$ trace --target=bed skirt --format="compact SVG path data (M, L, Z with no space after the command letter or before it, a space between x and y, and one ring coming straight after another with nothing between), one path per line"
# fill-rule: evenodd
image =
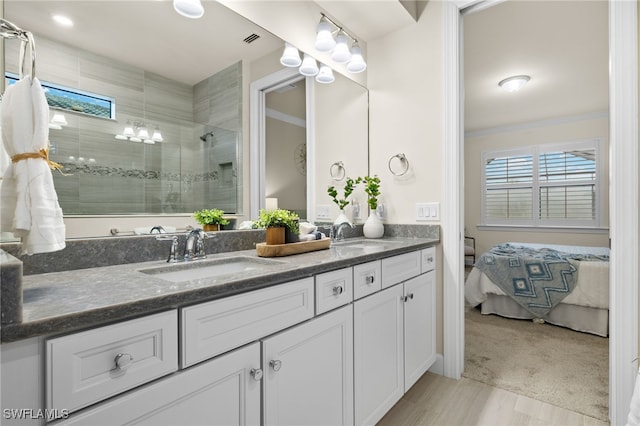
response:
M556 325L566 327L578 331L590 333L604 337L608 337L608 326L609 314L608 309L604 309L561 303L548 313L544 320L549 323ZM522 307L508 296L504 296L492 294L487 294L486 299L481 305L481 310L482 314L496 314L504 317L520 319L534 319L533 315Z

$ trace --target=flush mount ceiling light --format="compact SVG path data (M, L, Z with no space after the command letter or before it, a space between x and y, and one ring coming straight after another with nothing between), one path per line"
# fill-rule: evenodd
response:
M503 80L498 83L500 87L509 92L514 92L519 90L523 88L527 83L530 79L530 76L524 75L518 75L507 78Z
M204 9L200 1L201 0L173 0L173 6L176 12L185 17L195 19L202 17L204 13Z
M298 49L289 43L285 43L285 48L283 54L280 59L281 64L287 67L297 67L301 65L302 61Z

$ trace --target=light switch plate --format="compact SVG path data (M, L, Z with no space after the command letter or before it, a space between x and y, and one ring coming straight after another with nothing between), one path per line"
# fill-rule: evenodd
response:
M439 207L439 203L435 202L436 203L416 203L416 221L440 221Z

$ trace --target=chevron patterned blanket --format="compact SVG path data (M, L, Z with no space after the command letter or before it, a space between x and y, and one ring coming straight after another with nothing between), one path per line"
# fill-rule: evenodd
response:
M524 308L538 318L543 318L572 291L577 281L578 269L578 262L591 260L608 261L608 256L599 256L588 254L575 254L565 253L549 248L534 249L529 247L506 244L501 244L480 256L475 266L489 278L492 282Z

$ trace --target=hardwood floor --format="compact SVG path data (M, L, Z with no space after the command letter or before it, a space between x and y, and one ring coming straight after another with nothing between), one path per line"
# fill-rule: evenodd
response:
M574 426L603 426L609 424L599 420L549 404L466 378L455 380L427 372L385 416L377 426L401 426L424 425L452 426L475 425L500 426L546 426L551 425Z

